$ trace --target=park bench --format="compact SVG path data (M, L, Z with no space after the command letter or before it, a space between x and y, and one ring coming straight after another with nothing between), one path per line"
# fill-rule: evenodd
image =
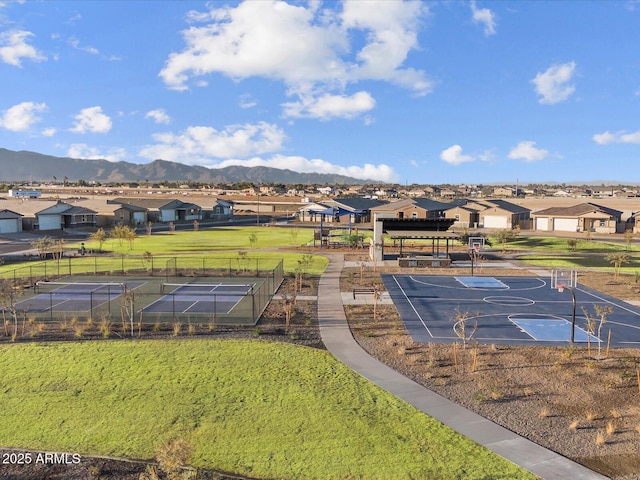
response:
M357 294L373 294L375 293L375 289L370 287L363 287L361 288L353 288L352 292L353 294L353 298L356 299Z

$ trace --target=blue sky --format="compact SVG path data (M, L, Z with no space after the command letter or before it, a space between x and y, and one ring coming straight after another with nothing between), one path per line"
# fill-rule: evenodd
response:
M640 183L640 1L481 1L400 2L395 0L198 2L192 1L0 1L0 147L77 158L147 163L157 158L207 167L263 165L305 172L335 173L404 184L618 181Z

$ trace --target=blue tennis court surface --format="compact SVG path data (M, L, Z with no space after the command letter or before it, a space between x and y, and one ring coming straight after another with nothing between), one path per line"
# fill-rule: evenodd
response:
M133 290L145 282L133 281L120 284L104 283L81 283L57 284L53 282L49 285L43 283L40 287L51 287L50 291L38 294L28 299L20 301L16 305L17 310L28 312L88 312L114 300L121 296L127 290Z
M229 314L235 307L252 289L255 284L209 284L188 283L184 284L166 284L164 294L156 301L141 309L145 313L215 314Z
M550 278L527 276L485 276L395 275L381 275L386 288L398 311L407 330L414 342L431 342L450 343L460 341L453 328L462 317L471 328L478 326L471 340L486 344L515 344L556 345L570 342L573 311L572 293L567 289L562 292L550 288ZM640 308L579 284L574 290L576 300L574 341L578 343L607 341L611 331L611 346L622 347L640 347ZM595 309L599 305L612 307L612 311L602 329L600 339L593 331L588 337L586 316L583 309L596 318Z

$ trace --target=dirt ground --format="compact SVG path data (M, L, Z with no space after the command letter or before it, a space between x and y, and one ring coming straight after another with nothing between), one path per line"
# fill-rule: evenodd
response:
M596 347L536 347L477 345L471 341L468 345L414 344L403 327L394 306L378 305L376 309L377 318L373 320L373 306L350 306L345 308L355 338L372 355L415 381L501 425L537 443L617 480L640 479L640 350L603 348L599 355ZM590 273L580 276L580 282L590 287L624 300L638 299L638 285L631 276L613 282L612 274ZM341 290L346 292L360 283L360 269L344 269ZM527 272L484 269L483 275L523 275ZM365 272L364 284L380 283L379 273ZM434 270L428 274L455 275L455 269ZM413 273L403 269L402 273Z

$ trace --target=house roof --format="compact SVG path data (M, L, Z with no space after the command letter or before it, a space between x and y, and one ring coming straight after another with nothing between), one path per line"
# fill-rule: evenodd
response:
M14 212L10 210L4 209L5 210L0 210L0 219L6 220L7 219L18 219L22 217L23 217L23 215L16 212Z
M413 198L415 204L424 209L428 211L444 211L449 209L453 206L451 204L437 201L427 198L419 198Z
M360 197L346 197L344 198L337 198L332 201L324 202L329 205L333 204L344 209L351 210L370 210L375 207L389 203L387 202L375 199L371 199Z
M50 215L94 215L98 212L82 206L77 206L73 205L63 202L57 202L57 203L36 213L37 216Z
M511 213L516 214L527 213L531 211L530 209L509 202L505 200L499 199L493 199L489 200L485 200L484 203L488 203Z
M91 209L81 206L71 206L70 208L66 210L61 213L63 215L96 215L97 212Z
M54 204L42 210L36 212L36 215L40 216L45 215L60 215L67 210L73 206L64 202L59 201Z
M117 198L109 201L112 203L117 203L140 207L151 210L166 208L187 208L191 205L176 199L158 198Z
M623 212L606 207L588 202L566 207L552 207L535 212L533 215L538 216L545 216L556 217L560 216L571 217L579 217L587 215L591 213L603 213L611 217L620 217Z
M391 212L399 210L415 204L414 199L410 198L411 199L404 199L392 202L382 204L371 208L370 210L374 212Z

